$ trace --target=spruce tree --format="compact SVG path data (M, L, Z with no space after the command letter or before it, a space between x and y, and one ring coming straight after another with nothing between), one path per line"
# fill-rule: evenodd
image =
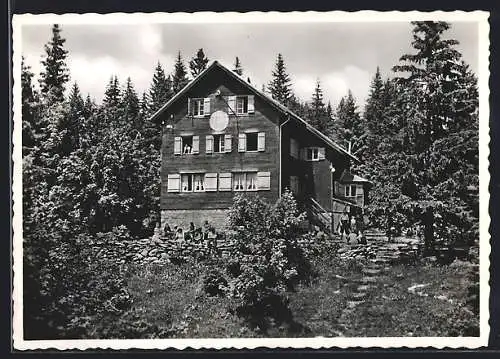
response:
M275 66L275 68L272 73L272 79L268 86L272 98L287 106L292 95L291 85L291 81L286 69L282 55L278 54Z
M179 50L176 60L174 68L174 72L172 78L172 85L174 94L178 93L189 81L187 74L186 68L183 62L180 51Z
M64 101L65 86L69 79L69 72L66 64L66 60L68 52L64 47L65 39L61 37L61 29L58 24L54 24L52 28L52 40L44 46L45 53L45 57L41 62L43 66L43 70L40 74L40 83L41 93L46 96L50 95L51 101Z
M209 59L206 57L204 52L202 48L200 48L197 52L195 56L196 57L193 57L189 63L191 74L193 78L199 75L202 71L206 69Z
M148 104L150 113L153 113L166 103L173 95L172 86L172 81L170 75L166 77L163 69L159 61L154 73L151 85L149 91L149 99Z
M139 99L133 85L132 81L130 77L128 77L126 83L123 93L121 101L122 101L123 115L123 119L127 124L131 124L138 129L139 125L139 116L140 106Z
M350 142L352 152L359 155L364 148L365 131L365 127L361 117L358 111L356 103L351 91L349 89L348 95L342 98L337 108L335 124L335 136L338 141L345 146Z
M238 57L236 57L235 60L234 67L233 71L240 76L242 76L243 72L243 69L240 61Z
M84 114L85 110L84 108L85 104L80 91L78 84L74 81L69 97L69 110L68 115L60 125L61 129L66 131L63 139L62 148L64 155L68 155L80 146L80 136L81 128L85 119Z
M323 92L320 82L318 78L314 92L312 96L312 101L310 105L308 119L310 124L320 131L329 136L331 133L331 125L332 125L330 116L328 114L327 109L324 102L323 96Z
M120 84L116 75L111 77L106 87L106 91L104 93L104 98L102 101L104 110L109 111L115 111L119 109L121 103Z
M24 57L22 57L21 64L21 84L22 94L21 92L22 100L22 138L23 146L32 147L35 145L36 132L39 131L38 124L36 123L35 110L36 105L35 102L35 91L33 87L32 80L34 75L29 66L28 67L25 63Z

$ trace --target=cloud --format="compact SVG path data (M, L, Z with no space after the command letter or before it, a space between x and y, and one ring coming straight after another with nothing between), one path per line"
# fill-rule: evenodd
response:
M330 98L335 107L339 103L341 98L347 94L350 89L357 102L358 106L364 103L367 97L372 76L371 73L358 67L350 65L346 65L343 69L326 74L322 83L325 97Z

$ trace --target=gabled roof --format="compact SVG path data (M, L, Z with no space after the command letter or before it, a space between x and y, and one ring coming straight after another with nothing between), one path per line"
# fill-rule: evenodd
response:
M345 170L342 174L339 179L339 182L344 183L366 183L371 184L371 182L370 181L355 174L353 174L347 170Z
M153 121L157 119L163 112L180 98L190 89L202 80L204 76L214 68L219 68L249 89L254 94L267 102L281 112L288 115L319 139L332 149L340 153L349 157L355 161L360 162L358 158L333 141L327 136L312 126L299 116L283 105L266 94L259 90L236 74L235 72L228 69L217 61L213 61L210 65L175 95L151 116L150 120Z

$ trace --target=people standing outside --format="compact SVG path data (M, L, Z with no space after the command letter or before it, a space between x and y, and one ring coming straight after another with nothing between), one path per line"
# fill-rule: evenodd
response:
M347 243L349 243L349 216L346 209L344 209L344 211L341 216L340 218L340 222L341 240L342 242L344 234L346 235L347 239Z

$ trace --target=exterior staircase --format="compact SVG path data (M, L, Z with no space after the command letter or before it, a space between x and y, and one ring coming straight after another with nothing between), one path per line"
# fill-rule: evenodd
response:
M310 197L307 206L307 214L309 222L312 225L318 226L322 230L326 232L331 232L332 230L331 225L332 221L331 217L331 213L324 209L317 201Z

